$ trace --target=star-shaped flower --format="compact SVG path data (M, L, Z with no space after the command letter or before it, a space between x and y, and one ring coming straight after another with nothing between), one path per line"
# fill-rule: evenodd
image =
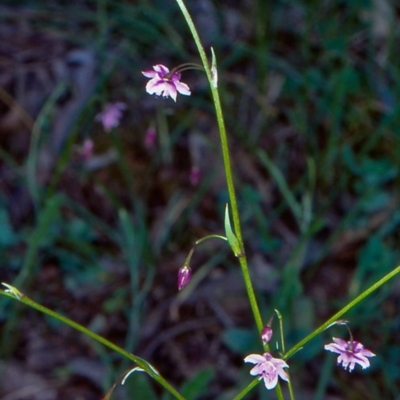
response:
M153 70L142 71L142 74L148 78L151 78L149 82L147 83L146 88L147 93L154 94L165 97L171 97L175 102L178 92L183 95L191 95L190 88L184 83L180 82L181 74L178 72L174 72L171 74L169 69L163 65L159 64L154 66L153 65Z
M286 362L281 359L273 358L269 353L265 353L262 355L256 354L252 354L248 356L244 359L245 362L250 363L256 364L249 373L254 376L259 375L260 379L264 379L264 383L267 389L273 389L277 385L278 381L278 375L282 380L288 381L289 379L287 374L284 370L284 368L289 368Z
M345 370L348 368L350 372L354 369L356 362L364 369L369 367L370 363L367 357L372 357L376 355L367 349L359 342L351 340L352 341L346 341L339 338L333 338L334 343L331 343L324 346L325 350L327 350L339 354L337 362L342 365Z

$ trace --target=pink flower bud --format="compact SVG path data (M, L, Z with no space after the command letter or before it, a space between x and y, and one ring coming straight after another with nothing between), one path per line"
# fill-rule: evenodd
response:
M94 148L94 144L92 140L90 139L86 139L82 144L81 146L77 147L76 148L76 154L82 161L86 161L90 159L93 155Z
M273 335L273 331L271 327L267 326L266 326L262 329L261 333L261 337L264 344L268 343L271 339Z
M201 173L199 167L195 166L192 166L191 169L189 178L192 186L196 186L199 184L201 177Z
M145 138L144 142L145 146L147 149L151 149L154 147L156 139L157 134L155 128L153 127L149 127L146 132L145 134Z
M179 269L178 276L178 290L182 290L189 282L191 278L192 272L191 268L187 265L185 264L184 266Z

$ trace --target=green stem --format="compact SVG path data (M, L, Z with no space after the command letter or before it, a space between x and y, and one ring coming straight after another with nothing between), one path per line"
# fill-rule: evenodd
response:
M195 26L191 17L185 5L183 0L176 0L177 3L187 23L197 47L210 87L214 104L220 137L224 166L227 185L233 219L235 233L241 249L241 256L238 257L250 305L258 331L261 332L263 328L263 322L250 276L247 259L245 255L244 246L234 184L230 158L228 142L224 119L219 95L217 82L214 82L214 75L211 70L206 54ZM283 400L282 390L278 382L276 389L278 400ZM267 343L264 347L268 352L269 348Z
M180 400L185 400L185 398L171 385L146 361L128 352L101 336L93 332L68 318L61 315L37 303L24 295L15 288L9 285L5 285L9 288L7 291L0 290L0 295L4 295L20 301L26 305L60 321L76 330L77 330L125 357L136 364L150 375L154 379L177 399Z
M363 292L334 315L314 331L299 342L291 348L288 352L284 354L284 359L288 359L292 356L311 340L326 329L336 321L342 317L343 315L369 295L391 279L400 272L400 265L392 271L386 275Z
M283 319L280 313L276 308L275 312L278 317L279 321L279 325L280 337L281 343L282 353L285 353L285 347L284 334L283 323ZM289 391L290 398L291 400L295 400L295 397L289 372L287 372L288 378L289 378L287 382ZM272 322L272 316L270 321Z
M235 234L243 251L244 247L241 229L235 190L234 186L226 131L221 104L217 87L213 83L213 79L209 63L204 49L192 19L183 1L184 0L176 0L188 25L195 42L209 82L215 108L220 137L227 185L233 219ZM259 333L263 327L263 323L256 299L254 289L251 281L246 256L239 258L241 268L250 304Z
M235 396L233 400L239 400L243 398L248 393L256 386L257 386L258 382L259 382L259 378L256 378L247 386L236 396Z
M202 238L197 240L195 243L196 246L200 244L209 239L216 238L216 239L220 239L226 241L227 241L227 238L225 236L214 234L210 234L212 235L208 235Z
M289 379L287 383L288 383L289 394L290 396L290 400L295 400L295 397L293 389L291 380L289 372L288 375Z

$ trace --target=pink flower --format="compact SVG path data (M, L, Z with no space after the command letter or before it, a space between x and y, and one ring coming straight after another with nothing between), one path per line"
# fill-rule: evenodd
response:
M181 74L178 72L173 72L171 75L168 68L160 64L153 66L153 70L142 71L142 74L148 78L151 78L149 82L147 83L146 88L147 93L156 95L166 97L170 96L176 102L177 92L183 95L191 95L190 89L185 83L180 82Z
M364 347L360 342L354 341L346 341L339 338L333 338L334 343L331 343L324 346L325 350L327 350L339 354L337 362L342 365L345 370L348 368L350 372L354 369L356 362L364 369L369 367L370 363L367 357L372 357L376 355L369 350L364 348Z
M254 376L259 375L260 379L263 379L265 385L267 389L273 389L277 385L278 381L278 376L282 379L286 381L289 379L287 374L284 370L284 368L289 368L286 362L281 359L274 358L268 353L264 353L263 355L253 354L249 355L243 360L247 363L251 363L256 364L249 373Z
M270 341L273 335L273 331L271 327L267 325L267 326L264 327L261 332L261 338L264 344L268 343Z
M178 290L182 290L189 282L192 274L192 271L190 267L189 266L185 264L184 266L179 269L178 276Z
M104 108L102 112L96 115L96 120L101 122L105 131L108 132L119 125L120 120L122 116L122 112L126 109L126 105L120 101L116 103L107 103Z
M85 139L83 143L80 145L74 146L74 154L78 159L82 161L86 161L90 159L93 155L94 148L94 144L92 140L90 139Z
M201 173L199 167L195 166L192 166L190 172L189 179L192 186L196 186L199 184L201 176Z
M145 138L144 143L146 148L149 149L153 148L154 147L157 135L157 133L154 127L152 127L152 126L148 128L145 134Z

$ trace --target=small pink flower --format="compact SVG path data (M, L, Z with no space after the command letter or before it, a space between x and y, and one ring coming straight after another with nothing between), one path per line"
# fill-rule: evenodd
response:
M142 71L142 74L148 78L151 78L146 86L146 90L148 94L155 94L159 96L167 97L171 97L176 102L177 92L183 95L191 95L190 88L184 83L180 82L181 74L178 72L173 72L171 75L168 68L163 65L159 64L154 66L153 65L153 70Z
M178 290L182 290L189 282L191 278L192 272L191 268L187 265L185 264L184 266L179 269L178 276Z
M345 370L348 368L350 372L354 369L356 362L364 369L369 367L370 363L367 357L372 357L376 355L369 350L364 348L364 346L359 342L351 340L352 341L346 341L339 338L333 338L334 343L331 343L324 346L325 350L327 350L339 354L338 360L337 361L340 366L341 363Z
M154 147L157 135L155 128L151 126L151 127L148 128L145 134L145 138L144 142L145 146L147 149L151 149Z
M197 186L199 184L201 176L201 173L199 167L196 166L192 166L191 168L189 177L191 185L193 186Z
M270 341L273 335L273 331L271 327L267 325L267 326L264 327L261 332L261 338L264 344L268 343Z
M74 146L74 150L75 154L79 159L83 161L87 161L89 159L93 156L94 146L94 142L90 139L85 139L83 143L79 146Z
M122 116L122 112L126 109L126 105L120 101L116 103L107 103L104 108L102 112L96 115L96 120L101 122L105 131L108 132L112 130L110 129L116 128L119 124L120 120Z
M252 354L246 357L244 360L247 363L251 363L256 364L249 373L254 376L259 375L259 378L264 380L264 383L267 389L273 389L277 385L278 381L278 376L282 379L286 381L289 379L287 374L284 370L284 368L289 368L286 362L281 359L273 358L269 353L265 353L262 355L256 354Z

